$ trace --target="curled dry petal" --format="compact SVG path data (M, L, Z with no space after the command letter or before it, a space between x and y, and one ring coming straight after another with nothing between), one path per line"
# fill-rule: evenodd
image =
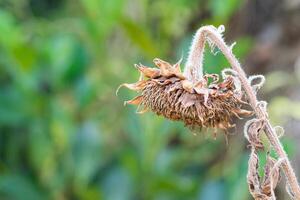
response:
M208 82L208 78L212 78L212 83L210 84L216 84L219 80L219 75L217 74L208 74L204 75L204 78L207 79Z
M138 82L130 84L128 83L121 84L117 89L116 94L118 94L118 92L121 87L125 87L131 90L138 91L142 90L144 87L146 83L146 81L138 81Z
M138 105L142 102L143 98L143 96L141 95L139 96L138 96L131 100L125 101L124 104L125 106L127 104Z
M156 58L153 60L155 64L159 69L160 67L160 72L162 76L167 77L175 76L181 79L185 79L181 72L180 65L181 60L179 60L179 62L172 66L171 64L158 58Z
M242 116L249 117L253 115L253 111L249 111L244 109L234 109L231 111L239 116Z
M143 106L139 105L136 111L137 114L143 114L149 110L148 108Z
M182 57L177 63L173 65L173 67L178 74L182 74L181 70L180 65L182 61Z
M181 81L183 89L184 89L189 92L192 93L193 93L193 88L194 90L193 83L188 80L184 80L182 81Z
M161 75L164 76L168 76L172 75L170 73L172 70L172 65L169 63L158 58L155 58L153 61L158 68L160 68L161 72Z
M155 78L159 76L160 76L160 71L159 69L151 68L145 66L141 64L139 65L135 64L135 67L146 77L151 78Z

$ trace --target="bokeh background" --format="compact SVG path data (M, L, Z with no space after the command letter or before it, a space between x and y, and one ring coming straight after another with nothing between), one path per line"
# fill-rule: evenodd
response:
M193 34L200 26L209 24L226 26L225 38L228 43L238 42L233 50L240 60L248 74L265 74L267 81L258 98L267 100L269 112L273 125L283 125L286 131L282 141L300 178L300 83L300 2L296 0L209 0L35 0L0 0L0 200L37 200L41 199L70 200L133 200L137 199L174 200L188 199L211 200L244 200L251 199L246 182L247 164L250 152L242 132L244 122L238 122L236 131L231 134L227 146L223 134L218 134L215 140L210 131L194 134L179 122L172 122L150 113L136 115L134 106L123 107L123 101L131 98L136 94L123 88L116 97L115 92L120 83L136 81L139 75L132 64L141 63L151 66L153 58L158 57L173 63L186 56ZM229 65L220 53L214 55L208 50L205 57L205 73L218 73ZM283 184L275 191L279 199L288 199ZM263 165L265 156L261 154L261 161Z

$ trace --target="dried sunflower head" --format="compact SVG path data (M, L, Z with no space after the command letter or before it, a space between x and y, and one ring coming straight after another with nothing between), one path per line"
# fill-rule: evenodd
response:
M251 115L250 111L241 109L243 103L241 92L237 88L235 83L236 79L232 76L227 76L220 83L218 74L207 74L203 76L202 80L193 82L186 78L181 71L180 66L180 61L173 65L160 59L156 58L154 62L157 68L151 68L140 64L135 66L141 73L140 79L136 83L128 84L127 83L120 85L135 91L139 91L140 95L131 100L125 102L125 104L131 104L138 105L140 109L139 113L143 113L149 110L168 119L178 121L183 121L185 125L191 128L219 128L225 130L234 126L232 123L233 116L238 117L242 115Z

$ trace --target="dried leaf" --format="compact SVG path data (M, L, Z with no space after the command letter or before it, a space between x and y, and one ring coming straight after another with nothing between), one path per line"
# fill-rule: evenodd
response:
M263 149L263 144L260 139L260 131L263 127L263 125L264 125L262 120L254 119L247 121L244 127L244 134L246 138L247 138L251 145L252 146L256 149Z
M261 193L260 188L260 178L258 172L258 156L256 150L253 148L251 152L249 161L248 162L248 169L247 180L250 192L254 198L260 194Z
M263 179L261 188L263 193L269 196L274 196L274 192L273 191L276 187L278 183L280 176L279 166L275 166L276 160L268 155L267 158L267 162L264 168L264 177Z
M260 177L258 173L258 168L259 168L258 164L259 160L258 159L257 150L253 147L251 153L250 158L248 164L248 169L247 180L249 188L249 190L251 194L254 198L256 200L274 200L276 199L275 195L274 190L276 187L280 178L279 164L281 164L281 162L276 160L268 155L267 156L267 162L264 168L264 176L262 181L260 181Z

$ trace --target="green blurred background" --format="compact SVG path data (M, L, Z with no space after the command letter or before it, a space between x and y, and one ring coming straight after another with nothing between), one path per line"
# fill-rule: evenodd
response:
M259 97L268 100L271 119L274 124L285 126L286 132L283 141L298 175L300 175L300 149L298 144L300 140L300 92L299 88L300 72L300 10L298 1L286 0L245 1L233 0L60 0L0 0L0 200L28 200L51 199L60 200L75 199L131 200L140 199L171 200L192 199L207 200L251 200L246 182L247 164L250 152L242 133L243 122L238 122L236 131L230 136L228 146L220 133L214 141L211 131L194 134L179 122L172 122L150 113L136 115L134 106L123 107L123 101L131 98L136 94L123 88L117 97L114 92L122 82L135 82L140 75L132 65L139 62L152 66L153 58L158 57L173 63L182 58L186 58L189 45L193 34L200 26L209 24L226 26L225 38L228 43L238 42L233 51L237 55L249 74L264 73L268 80L263 90L259 92ZM221 54L214 55L208 50L205 59L205 72L218 73L229 65ZM278 199L286 199L283 183L276 192Z

